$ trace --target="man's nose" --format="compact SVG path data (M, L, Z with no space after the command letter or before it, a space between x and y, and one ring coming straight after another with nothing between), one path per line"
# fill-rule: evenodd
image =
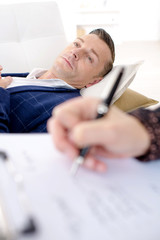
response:
M82 56L84 52L83 49L75 49L71 51L73 52L72 53L75 60L79 60L81 56Z

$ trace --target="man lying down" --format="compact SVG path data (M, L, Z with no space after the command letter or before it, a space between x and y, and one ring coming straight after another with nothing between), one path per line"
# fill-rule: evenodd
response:
M112 68L115 55L114 44L109 34L104 29L96 29L88 34L78 38L62 51L58 57L55 60L52 67L48 70L40 69L35 69L24 79L15 78L12 82L11 78L0 79L0 133L24 133L43 132L47 132L46 124L51 115L53 108L59 104L69 99L80 96L80 89L82 88L91 86L99 82ZM3 88L7 86L7 89Z

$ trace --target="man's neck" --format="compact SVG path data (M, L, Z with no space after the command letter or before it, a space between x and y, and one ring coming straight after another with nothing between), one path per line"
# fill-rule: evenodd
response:
M53 73L51 70L48 70L37 79L56 79L57 78Z
M37 78L40 79L59 79L53 72L51 69L49 70L48 70L43 74L39 77ZM76 87L71 84L67 82L63 79L63 81L75 88L78 88Z

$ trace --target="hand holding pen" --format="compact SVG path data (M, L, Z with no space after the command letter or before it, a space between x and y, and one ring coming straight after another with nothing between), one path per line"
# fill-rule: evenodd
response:
M110 92L108 96L99 104L97 110L97 114L96 119L98 119L104 117L108 112L110 106L112 102L112 100L117 89L121 80L124 70L124 68L122 68L118 75L116 80L113 85L113 87ZM74 161L71 168L71 175L75 176L78 170L81 164L82 165L85 160L85 156L86 156L90 149L90 147L86 147L81 149L79 155Z
M97 155L101 155L107 157L117 157L124 156L123 151L125 152L127 148L124 149L124 144L126 147L126 140L124 137L124 142L120 141L121 137L116 129L117 125L125 134L125 128L126 128L129 116L121 111L115 107L112 107L108 113L103 117L97 120L96 118L97 114L97 109L101 100L94 97L90 97L84 98L83 97L72 99L62 104L55 108L53 112L53 117L49 119L48 126L48 130L51 134L55 147L66 155L71 159L75 159L79 154L79 147L82 148L87 146L91 146L91 150L85 157L86 160L83 163L83 165L90 169L102 172L106 170L106 163L98 160ZM111 96L107 101L111 104ZM112 94L110 92L110 96L115 93L112 88ZM111 139L110 135L114 136L115 139ZM126 134L127 141L129 144L129 140ZM114 125L111 123L113 123L116 128L110 127ZM131 153L127 152L127 156Z

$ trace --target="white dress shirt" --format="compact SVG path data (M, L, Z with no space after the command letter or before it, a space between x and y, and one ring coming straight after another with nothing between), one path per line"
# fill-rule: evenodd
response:
M20 86L32 85L37 86L54 87L61 87L70 88L74 89L75 88L68 84L64 81L60 79L37 79L48 70L40 68L36 68L32 70L26 78L18 77L13 77L13 81L12 82L7 88L15 87Z

